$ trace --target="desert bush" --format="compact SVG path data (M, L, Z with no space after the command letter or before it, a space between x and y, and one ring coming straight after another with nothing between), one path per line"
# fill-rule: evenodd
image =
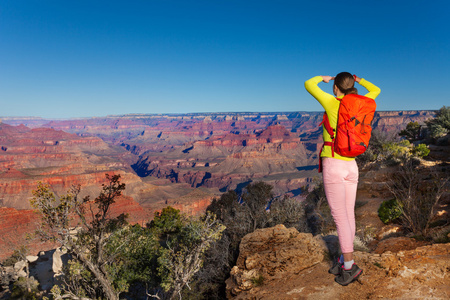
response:
M221 222L227 227L226 232L233 241L239 241L245 235L259 228L265 228L271 223L271 215L266 209L273 199L272 186L262 182L257 182L248 184L240 196L234 191L229 191L221 195L220 199L214 199L207 210L213 212Z
M17 249L15 249L12 255L4 260L2 264L5 266L14 266L14 264L22 260L26 260L26 256L29 250L28 249L26 246L21 246Z
M381 153L378 156L378 161L384 164L389 166L393 166L398 165L407 160L410 155L411 143L407 140L402 140L397 142L395 141L388 142L382 145Z
M274 200L271 206L270 211L271 219L268 226L274 226L278 224L283 224L288 228L292 227L296 228L300 232L305 232L309 230L306 223L306 218L304 204L300 201L286 196L282 198Z
M334 228L334 223L328 203L326 197L323 182L317 180L312 190L307 193L306 199L304 204L306 223L309 232L310 232L314 235L327 232Z
M208 250L212 243L220 238L225 227L218 222L214 214L209 212L201 218L189 218L189 221L185 222L176 235L171 235L167 240L158 258L158 273L161 278L161 285L167 293L168 291L171 299L181 297L182 289L189 284L193 277L202 267L206 250Z
M450 243L450 225L448 225L443 227L442 227L435 230L431 233L431 236L434 242L437 243Z
M183 289L183 299L193 299L197 300L208 299L225 299L225 281L229 276L231 268L234 266L238 255L238 247L233 247L234 242L231 239L229 235L223 234L221 239L210 247L205 254L205 260L202 268L196 275L191 285L191 289Z
M359 166L363 167L371 163L376 163L377 166L385 166L398 165L408 157L410 153L410 143L407 139L402 141L396 133L390 133L377 130L373 130L369 146L365 153L356 157L357 162Z
M366 240L358 235L355 235L354 241L353 243L355 251L361 251L368 252L369 250L368 246L366 245L368 244Z
M31 277L31 278L20 277L18 280L13 283L13 286L11 296L12 299L28 299L32 300L40 298L38 296L39 289L38 291L38 288L39 284L38 281Z
M259 228L263 228L267 227L270 221L270 215L266 210L269 204L273 199L274 196L272 191L273 187L270 185L263 182L255 182L247 186L241 196L242 200L241 210L243 211L244 215L244 221L248 224L249 228L249 232L252 232Z
M450 107L443 106L441 109L436 112L436 117L426 122L428 129L430 135L432 139L437 139L440 137L447 135L450 131Z
M421 157L422 158L428 156L428 155L430 152L426 144L422 144L422 143L414 147L413 148L411 151L412 155L417 157Z
M447 188L448 178L443 178L429 169L417 166L411 158L398 167L391 175L390 179L387 183L387 187L398 202L401 213L401 222L404 227L417 235L428 236L430 225L434 216L434 208Z
M184 220L185 217L180 213L180 211L170 206L163 208L161 212L156 212L153 219L147 226L152 229L153 233L160 235L161 237L165 237L175 233L179 232L183 226Z
M383 223L387 224L394 221L399 219L402 213L401 207L396 199L389 199L391 200L383 201L378 210L378 215L380 219Z
M422 138L423 132L422 127L416 122L412 122L407 125L407 129L403 130L399 134L385 133L375 130L373 132L369 146L366 152L356 158L359 166L364 167L372 163L376 163L376 166L398 166L412 157L426 157L430 151L426 144L421 143L415 146L410 141L416 141L420 138ZM401 140L399 136L405 137Z
M409 123L408 123L405 129L399 132L399 136L406 138L408 141L413 142L419 140L421 137L421 128L422 126L417 122L411 122Z

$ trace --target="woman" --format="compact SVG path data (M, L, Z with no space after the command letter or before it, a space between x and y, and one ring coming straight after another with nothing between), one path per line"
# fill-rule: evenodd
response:
M336 224L342 254L335 265L328 271L336 276L335 281L342 285L347 285L359 277L362 271L354 262L353 257L353 243L355 235L355 219L354 208L355 204L358 179L358 169L355 158L341 156L336 153L332 153L331 146L325 146L321 152L323 179L326 197L330 207L333 218ZM347 72L342 72L334 77L328 76L317 76L310 79L305 82L305 88L312 96L318 100L325 110L332 128L336 129L338 113L340 102L338 99L342 99L347 94L358 94L358 90L354 87L355 81L365 88L370 92L364 96L374 99L379 95L380 89L371 83ZM317 85L322 81L326 83L331 82L329 81L334 80L333 89L334 96L321 90ZM331 138L324 126L323 133L324 142L331 142Z

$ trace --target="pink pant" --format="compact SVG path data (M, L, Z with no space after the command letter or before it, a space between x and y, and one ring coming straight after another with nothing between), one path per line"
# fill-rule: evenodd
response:
M358 167L355 160L347 161L331 158L323 158L323 179L325 192L331 211L331 213L336 224L340 245L342 253L349 253L353 252L353 243L356 230L354 209L355 205L358 179Z

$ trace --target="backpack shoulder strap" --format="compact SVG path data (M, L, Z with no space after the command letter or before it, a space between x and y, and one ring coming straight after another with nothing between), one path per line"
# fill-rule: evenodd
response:
M325 140L320 151L319 158L321 154L324 146L330 146L332 151L332 157L334 157L334 143L335 139L334 130L331 126L327 115L326 112L325 112L323 116L323 119L319 126L321 126L323 125L330 136L332 140L331 142L326 142ZM319 174L321 171L321 159L320 157L319 166Z
M323 116L323 118L322 122L318 125L321 126L323 125L333 141L334 139L334 130L331 126L327 115L326 112L325 112Z

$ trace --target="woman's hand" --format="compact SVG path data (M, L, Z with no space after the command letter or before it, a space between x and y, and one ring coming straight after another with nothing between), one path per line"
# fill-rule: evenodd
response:
M328 83L329 83L330 80L334 80L335 77L327 76L322 76L321 74L322 79L323 77L323 82Z
M359 76L353 75L354 78L357 83L359 83L361 80L361 78L357 77Z

